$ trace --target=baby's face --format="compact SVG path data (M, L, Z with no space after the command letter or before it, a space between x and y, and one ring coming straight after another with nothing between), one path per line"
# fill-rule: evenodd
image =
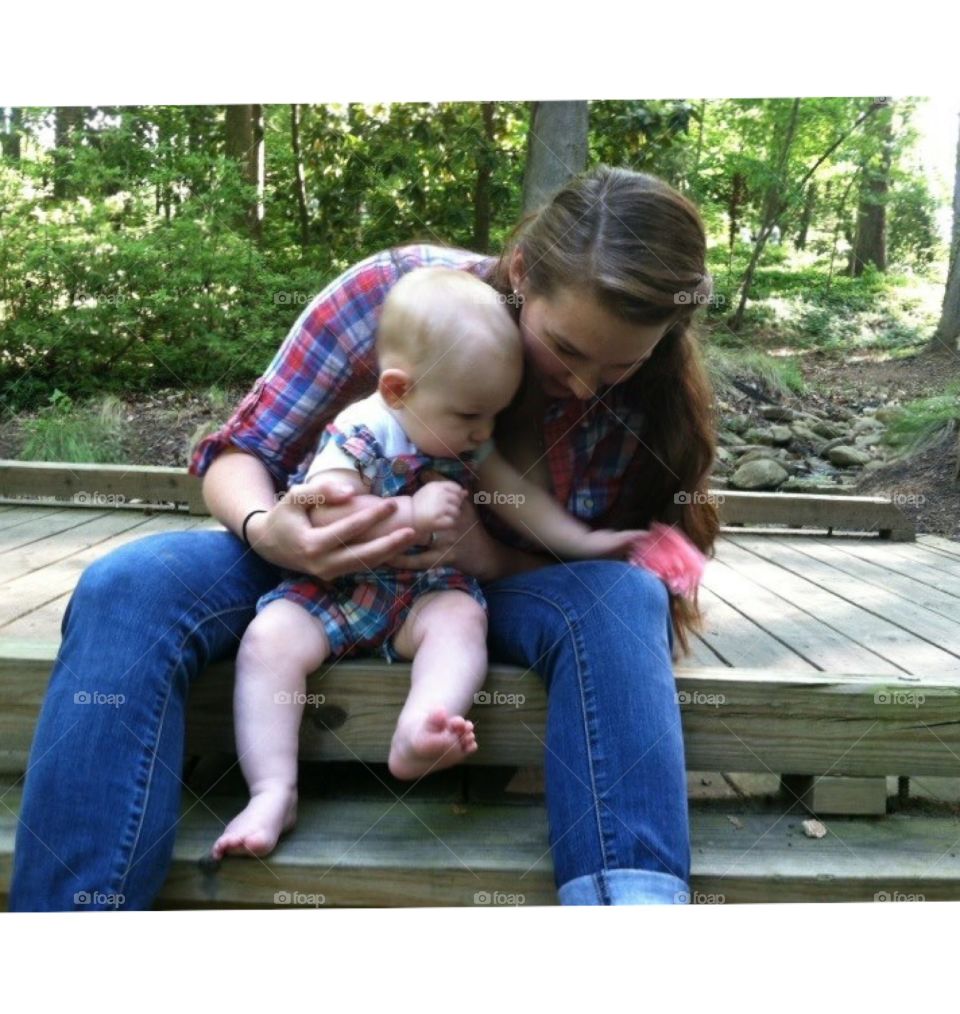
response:
M483 375L444 370L439 364L412 392L399 412L404 430L416 446L426 454L438 457L456 457L476 449L492 435L496 415L508 406L519 388L522 370L500 365L487 369Z

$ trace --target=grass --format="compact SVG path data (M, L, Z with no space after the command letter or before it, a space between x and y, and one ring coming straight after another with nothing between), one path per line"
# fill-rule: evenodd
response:
M87 405L78 405L67 395L57 389L50 399L50 403L33 418L25 422L26 441L20 455L22 460L85 463L111 463L122 460L123 436L125 428L123 403L112 394L104 395L98 400Z
M901 407L896 418L889 424L885 438L888 443L900 449L903 454L910 454L927 448L941 441L960 424L960 382L953 382L940 394L910 401Z
M706 365L715 389L721 396L733 392L733 379L747 380L775 396L795 394L801 395L806 392L806 385L801 371L795 359L788 357L774 357L762 352L751 350L733 350L710 344L705 351Z

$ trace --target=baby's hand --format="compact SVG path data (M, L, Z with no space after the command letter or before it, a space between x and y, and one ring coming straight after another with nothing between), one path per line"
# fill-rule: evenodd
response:
M419 536L425 537L434 531L452 528L456 524L467 489L455 482L448 480L427 482L412 497L414 524Z
M589 532L582 540L585 558L607 558L626 559L634 543L638 536L647 534L646 530L626 530L620 531L604 529L600 529Z

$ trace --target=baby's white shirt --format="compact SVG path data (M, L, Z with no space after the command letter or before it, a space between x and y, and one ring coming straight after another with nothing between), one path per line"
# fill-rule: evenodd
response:
M389 459L399 455L420 453L389 409L378 391L374 391L370 396L347 405L334 419L333 423L339 430L346 431L352 426L362 423L373 432L383 452L384 457ZM308 482L319 472L335 468L356 471L357 464L332 438L321 451L316 454L310 465L304 482Z

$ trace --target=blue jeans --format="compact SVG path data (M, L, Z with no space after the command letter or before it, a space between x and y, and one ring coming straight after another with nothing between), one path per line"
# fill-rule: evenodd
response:
M218 531L159 533L128 543L85 568L63 617L62 641L43 703L31 751L16 838L10 900L12 911L151 907L169 871L181 802L186 703L189 685L212 662L233 657L259 597L279 582L281 570L245 548L233 533ZM549 693L546 750L547 806L559 901L573 905L685 901L690 864L682 732L670 663L665 588L659 580L627 564L599 561L552 566L487 584L491 661L527 665L544 675Z

